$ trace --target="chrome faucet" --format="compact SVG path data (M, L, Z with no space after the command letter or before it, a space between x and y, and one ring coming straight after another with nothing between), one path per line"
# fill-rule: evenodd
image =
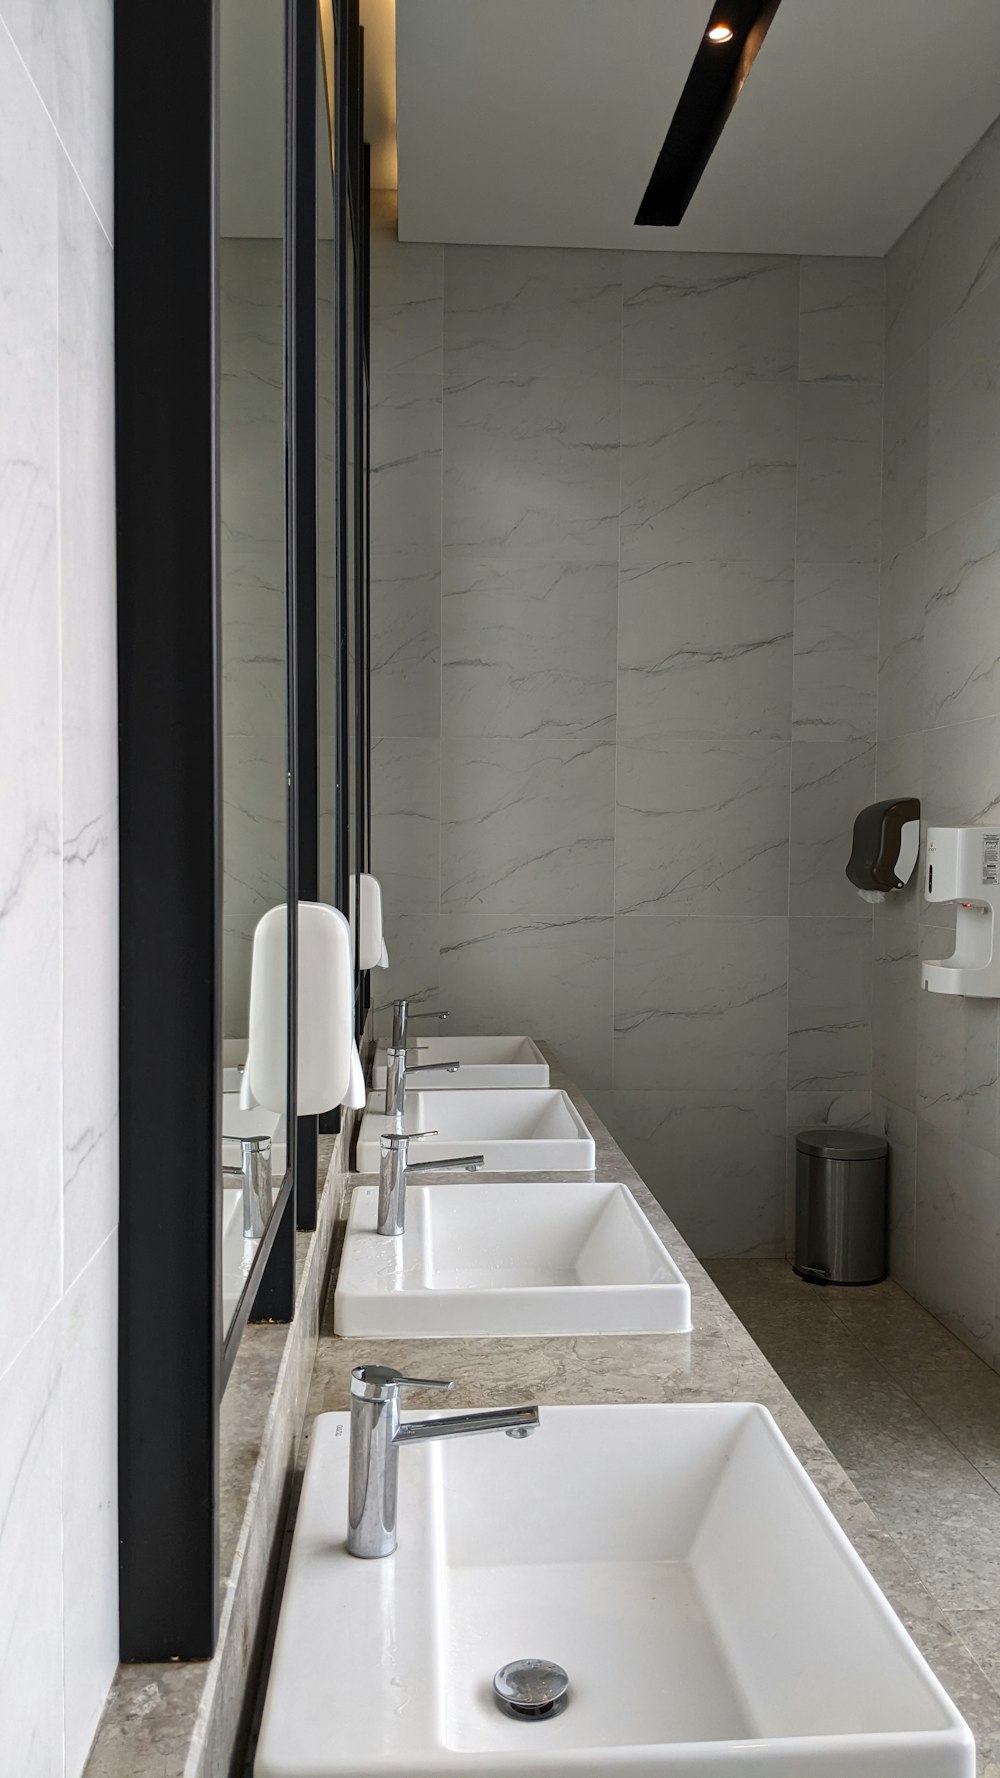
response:
M407 1049L390 1047L387 1052L386 1096L385 1111L387 1116L400 1116L404 1111L407 1075L413 1073L439 1069L451 1073L459 1071L461 1064L457 1061L411 1064L407 1063Z
M437 1135L437 1130L419 1132L389 1132L380 1137L380 1170L378 1204L377 1233L386 1236L400 1236L405 1230L406 1183L410 1174L452 1170L479 1171L486 1164L483 1154L411 1164L408 1159L409 1141Z
M241 1165L237 1167L223 1166L223 1175L241 1179L242 1186L243 1238L259 1238L264 1234L272 1207L271 1136L237 1136L223 1139L239 1142L241 1151Z
M397 1548L397 1500L399 1445L502 1430L515 1439L526 1437L538 1427L540 1418L538 1406L461 1413L444 1418L401 1422L399 1401L401 1388L412 1387L450 1391L452 1382L411 1378L383 1365L362 1365L352 1369L347 1553L367 1559L389 1556Z
M428 1012L421 1011L409 1013L409 998L399 998L392 1002L393 1024L391 1048L398 1051L405 1050L408 1019L436 1019L443 1022L449 1018L448 1011Z

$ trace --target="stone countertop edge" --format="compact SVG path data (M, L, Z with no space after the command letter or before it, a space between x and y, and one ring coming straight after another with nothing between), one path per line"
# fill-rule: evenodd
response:
M549 1044L538 1043L550 1066L550 1084L566 1091L596 1141L596 1168L571 1177L622 1182L627 1186L682 1271L691 1289L692 1333L483 1338L385 1339L334 1336L332 1279L314 1375L308 1414L348 1409L350 1368L361 1362L388 1362L406 1374L447 1376L455 1382L448 1404L459 1410L534 1401L542 1405L629 1402L754 1401L767 1407L863 1561L959 1709L1000 1720L1000 1696L904 1553L804 1413L574 1082L565 1074ZM414 1409L440 1408L440 1398L414 1390L407 1400ZM357 1184L373 1184L376 1176L351 1173L342 1205ZM478 1181L508 1181L512 1174L486 1170L476 1176ZM561 1180L571 1176L565 1171L531 1176ZM1000 1778L1000 1766L986 1769Z
M320 1191L316 1231L298 1234L295 1320L246 1327L220 1410L219 1530L221 1605L217 1650L211 1661L121 1664L116 1671L83 1778L225 1778L245 1731L250 1701L246 1695L270 1616L270 1589L286 1523L322 1316L328 1264L347 1174L345 1166L356 1120L345 1118L345 1131L333 1139L320 1138Z

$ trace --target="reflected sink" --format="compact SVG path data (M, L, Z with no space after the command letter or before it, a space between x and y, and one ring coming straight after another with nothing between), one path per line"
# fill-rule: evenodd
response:
M472 1152L483 1153L487 1170L547 1172L593 1170L596 1163L595 1144L578 1112L562 1089L536 1088L407 1092L404 1128L411 1131L437 1130L438 1136L414 1143L410 1156L414 1162L453 1158ZM378 1172L380 1159L379 1136L396 1126L384 1113L384 1095L372 1093L362 1120L355 1163L359 1172Z
M533 1040L525 1036L445 1037L422 1039L407 1049L412 1063L423 1065L454 1060L461 1064L459 1073L451 1074L431 1068L420 1076L420 1090L439 1088L549 1087L549 1066ZM372 1076L372 1087L385 1090L387 1069L387 1045L383 1042L376 1048Z
M687 1332L691 1327L689 1286L629 1191L623 1184L584 1181L409 1184L404 1235L390 1238L376 1234L378 1188L358 1186L353 1192L335 1299L335 1333L347 1336L421 1337L659 1332Z
M283 1180L286 1168L286 1128L284 1116L261 1107L245 1110L241 1109L239 1091L224 1091L222 1111L222 1164L226 1167L239 1167L241 1160L240 1137L269 1136L271 1140L271 1156L272 1178L276 1191Z
M657 1778L972 1778L976 1767L971 1735L846 1539L765 1409L752 1404L542 1407L539 1432L523 1443L493 1435L409 1446L400 1453L398 1552L384 1560L360 1561L346 1554L348 1415L324 1414L315 1420L255 1765L255 1778L545 1778L604 1778L618 1773ZM494 1706L490 1682L501 1665L530 1655L559 1663L569 1674L569 1705L549 1720L511 1721Z

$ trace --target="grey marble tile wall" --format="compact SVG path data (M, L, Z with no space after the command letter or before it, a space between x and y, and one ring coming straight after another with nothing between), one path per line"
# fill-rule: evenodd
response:
M116 1436L118 1139L118 907L112 192L112 12L109 0L40 6L0 4L0 235L4 268L0 300L0 620L4 680L0 708L4 768L0 863L0 968L6 1011L0 1036L8 1163L3 1200L4 1284L0 1309L0 1591L5 1629L0 1642L0 1767L12 1773L78 1778L117 1662Z
M453 1031L533 1031L551 1042L695 1248L703 1254L774 1253L783 1249L788 1128L833 1117L860 1121L870 1113L871 916L842 879L853 815L874 795L883 306L881 262L400 245L387 209L375 236L372 279L373 851L388 903L391 970L375 987L383 1005L396 991L451 1008Z
M925 824L984 823L1000 818L1000 385L996 376L1000 352L1000 123L990 130L894 247L886 261L886 371L878 705L878 794L921 794ZM998 1127L998 1003L920 993L917 958L950 954L949 910L925 904L917 884L876 912L873 1027L875 1108L893 1139L892 1263L895 1276L979 1354L1000 1368L1000 1131Z

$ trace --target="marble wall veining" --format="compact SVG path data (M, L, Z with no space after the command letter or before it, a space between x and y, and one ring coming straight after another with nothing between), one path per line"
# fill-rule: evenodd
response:
M893 248L886 261L885 430L878 705L878 794L921 795L925 824L988 823L1000 818L1000 329L1000 123L994 125ZM948 908L926 904L917 883L876 911L874 987L874 1106L893 1142L892 1267L895 1276L982 1357L1000 1369L1000 1104L997 1001L920 993L917 957L949 955L953 928Z
M0 707L4 768L0 855L0 965L5 1011L0 1044L7 1158L2 1195L4 1279L0 1311L0 1772L39 1778L74 1778L82 1770L117 1658L116 1393L117 1351L117 780L114 497L112 181L112 10L108 0L36 7L0 2L0 619L5 682Z
M383 202L372 264L372 633L373 853L389 913L390 972L376 987L450 1008L453 1030L530 1030L550 1041L691 1244L704 1255L781 1251L789 1129L828 1119L862 1121L871 1111L871 915L843 879L853 815L874 796L884 277L881 261L402 245Z

